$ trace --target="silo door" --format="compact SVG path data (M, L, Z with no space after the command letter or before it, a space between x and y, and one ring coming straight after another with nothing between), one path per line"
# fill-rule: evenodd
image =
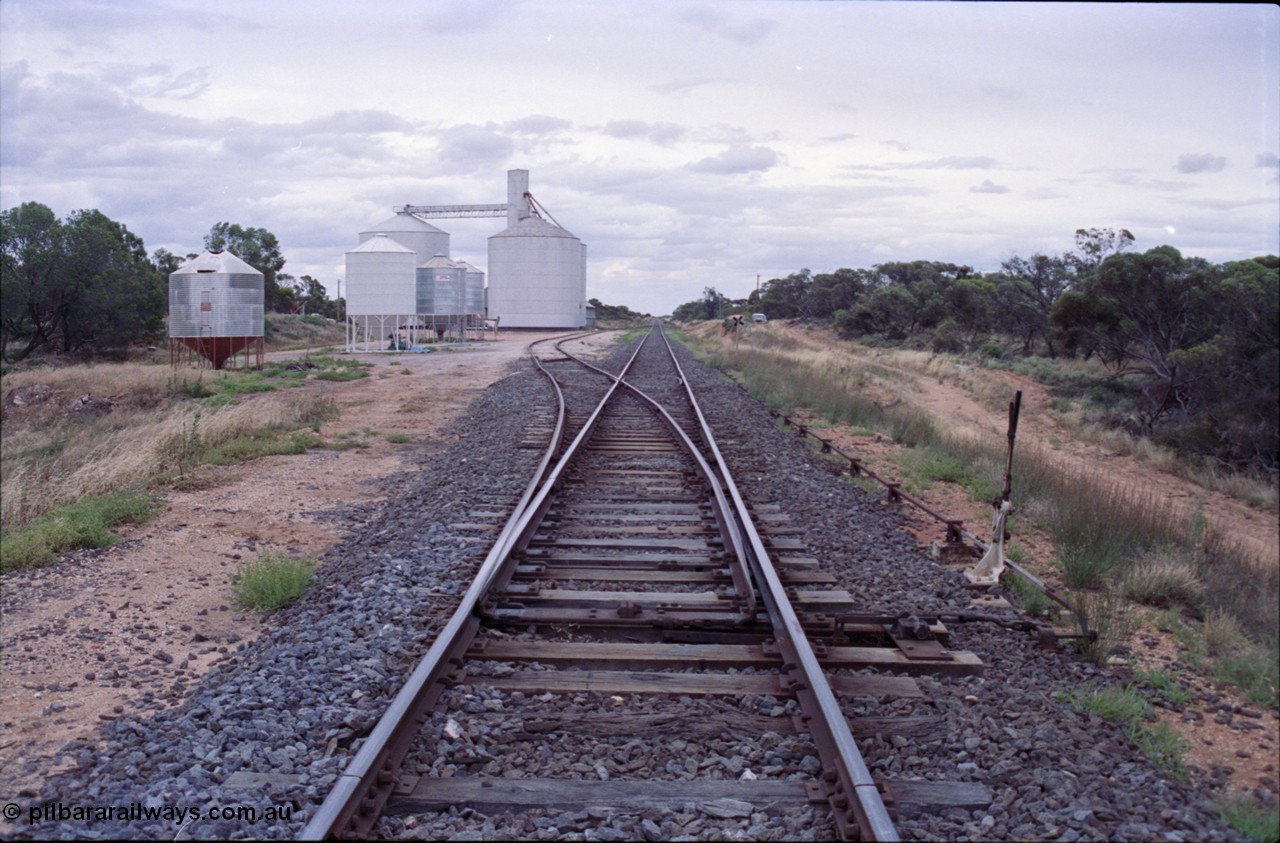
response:
M200 311L200 332L202 336L212 336L212 290L205 290L201 292Z

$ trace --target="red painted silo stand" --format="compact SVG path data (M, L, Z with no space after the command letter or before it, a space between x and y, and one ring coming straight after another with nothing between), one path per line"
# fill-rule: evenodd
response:
M211 252L206 251L170 274L169 283L169 337L171 364L176 365L182 359L210 363L216 370L239 365L262 367L264 359L264 275L229 251Z

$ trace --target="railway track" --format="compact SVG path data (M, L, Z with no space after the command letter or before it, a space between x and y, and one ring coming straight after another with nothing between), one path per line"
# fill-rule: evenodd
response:
M978 658L947 649L947 629L903 613L859 613L857 596L838 588L777 509L753 510L739 489L664 337L655 329L617 374L595 368L568 353L569 340L535 350L533 360L554 384L560 407L537 423L532 435L547 443L541 462L502 525L497 511L476 509L474 529L494 535L489 551L456 611L302 833L304 840L377 834L380 816L411 818L468 807L485 812L645 809L659 837L661 813L692 804L711 819L749 819L808 810L834 834L848 839L895 840L894 812L980 803L987 795L961 783L876 781L858 752L857 739L871 735L918 736L940 727L921 718L845 718L840 699L920 695L913 673L980 673Z

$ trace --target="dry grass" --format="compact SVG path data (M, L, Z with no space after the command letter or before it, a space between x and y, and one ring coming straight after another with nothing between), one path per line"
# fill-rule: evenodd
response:
M30 367L8 370L0 381L4 421L0 443L0 526L5 532L33 522L69 503L123 489L143 489L173 475L187 482L190 470L203 461L227 462L273 453L295 452L314 445L313 440L276 443L290 431L309 425L317 433L321 423L341 413L331 398L285 397L289 393L274 391L311 376L321 377L335 371L365 376L365 365L357 361L309 358L316 366L295 376L276 367L254 372L222 372L134 362ZM86 394L94 399L82 409L76 402Z
M146 486L167 473L185 471L198 450L222 444L256 429L294 426L307 421L308 403L267 395L213 409L189 402L173 403L163 402L151 409L124 409L99 417L66 417L35 426L6 424L0 472L0 524L6 530L26 524L71 501L123 488ZM104 383L155 385L150 373L100 373ZM58 382L72 386L91 374L67 371Z
M1130 601L1159 606L1175 606L1195 617L1211 612L1210 637L1226 616L1273 662L1278 637L1274 599L1280 590L1274 560L1258 560L1237 542L1231 542L1154 487L1123 485L1115 476L1090 472L1079 466L1065 470L1052 446L1044 451L1021 443L1015 465L1014 497L1021 516L1049 531L1065 582L1080 592L1081 621L1102 635L1092 654L1101 658L1129 625ZM857 357L837 344L829 348L778 332L750 331L734 342L714 327L692 329L711 364L736 374L752 394L776 407L805 407L831 420L885 431L891 426L884 410L927 416L912 407L910 392L924 379L952 382L986 402L989 392L952 357L915 351L856 348ZM938 424L918 441L914 456L927 476L957 480L973 491L1003 474L1003 443L960 438ZM1073 402L1063 401L1057 412L1075 422L1069 429L1073 438L1106 443L1107 449L1137 456L1150 466L1168 471L1177 468L1168 451L1123 435L1114 437L1082 423L1083 415ZM1063 360L1064 367L1092 377L1096 366ZM1193 476L1211 488L1244 480ZM965 469L959 478L953 464L958 461ZM1269 498L1255 490L1264 507Z
M1198 608L1203 600L1204 587L1194 562L1182 555L1167 551L1150 551L1140 556L1129 569L1124 572L1122 582L1124 594L1131 600L1145 605L1163 608L1178 605L1194 608Z
M143 406L162 402L171 392L175 377L175 371L170 366L139 363L106 363L60 367L39 367L6 373L3 379L3 392L6 396L13 390L26 386L45 385L57 392L76 397L86 394L115 400L127 398L130 404ZM196 373L179 372L176 377L194 379L200 375Z

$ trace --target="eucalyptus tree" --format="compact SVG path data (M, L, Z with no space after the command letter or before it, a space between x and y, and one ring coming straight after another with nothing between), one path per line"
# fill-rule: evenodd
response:
M290 309L293 302L292 288L278 284L278 275L285 265L286 261L281 252L279 242L275 235L264 228L250 227L246 228L234 223L217 222L204 239L205 248L211 251L227 250L264 274L264 304L267 311L282 312Z
M142 239L98 210L78 210L60 222L47 206L29 202L0 214L0 251L3 255L3 270L0 274L0 308L3 312L1 346L7 355L12 343L22 346L13 356L20 360L45 347L69 353L89 347L98 350L118 348L156 334L163 325L165 302L162 278L147 258Z
M0 213L0 350L8 357L10 343L23 345L14 356L22 360L50 341L55 331L57 288L62 231L61 224L52 210L38 202L28 202Z
M1004 329L1021 340L1023 354L1030 354L1036 341L1042 341L1050 357L1058 355L1051 329L1051 314L1060 297L1071 288L1076 279L1067 258L1035 254L1028 258L1014 256L1001 263L1003 276L999 283L999 298L1005 318Z

